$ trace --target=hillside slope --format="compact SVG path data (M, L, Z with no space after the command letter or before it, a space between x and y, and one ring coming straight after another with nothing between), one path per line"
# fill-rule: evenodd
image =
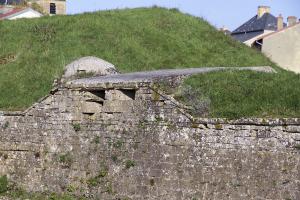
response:
M172 68L204 66L237 66L270 65L269 61L257 52L237 43L217 31L206 22L198 18L183 14L174 9L152 8L142 8L138 9L131 9L107 11L69 16L44 17L39 19L28 19L13 21L0 21L0 110L13 110L24 109L49 92L54 79L61 76L65 65L80 57L90 55L96 56L115 64L121 72L137 71L167 68Z

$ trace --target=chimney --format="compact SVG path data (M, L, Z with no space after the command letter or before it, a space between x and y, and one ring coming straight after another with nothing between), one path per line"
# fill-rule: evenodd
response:
M281 14L277 17L277 30L282 30L283 28L283 18Z
M292 26L296 24L297 22L297 17L293 16L289 16L287 19L288 23L288 26Z
M265 13L270 13L270 7L268 6L260 6L258 7L257 18L261 18Z

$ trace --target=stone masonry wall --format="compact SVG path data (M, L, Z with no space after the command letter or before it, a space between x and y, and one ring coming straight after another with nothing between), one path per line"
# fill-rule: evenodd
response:
M43 191L66 192L84 195L91 199L189 199L193 200L208 199L300 199L300 119L276 119L247 119L232 121L221 119L208 119L194 120L170 97L158 94L150 85L141 84L135 87L111 88L99 88L92 91L60 88L24 113L3 113L0 117L0 175L7 175L10 181L18 187L31 191Z

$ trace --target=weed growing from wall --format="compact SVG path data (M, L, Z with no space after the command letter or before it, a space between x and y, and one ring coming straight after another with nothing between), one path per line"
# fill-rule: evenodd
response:
M293 147L298 150L300 150L300 144L296 145Z
M72 126L75 132L77 132L81 130L81 128L80 124L76 123L75 123L73 124L72 125Z
M69 168L70 168L71 165L73 161L71 154L68 152L68 153L60 155L59 154L59 158L58 158L60 163L62 163L64 167Z
M87 180L87 182L88 186L93 187L95 187L102 183L106 182L107 181L103 180L108 174L109 170L108 172L108 167L105 165L103 165L100 169L98 175Z
M123 141L122 140L118 140L112 145L116 148L121 148L123 144Z
M9 126L9 122L7 121L3 124L2 128L5 129L7 129Z
M0 194L6 192L8 189L8 180L6 174L5 176L1 176L0 179Z
M114 163L115 163L119 160L118 159L117 155L112 155L111 158Z
M125 163L125 167L126 169L130 169L130 168L135 166L136 165L135 161L131 160L126 160Z
M101 137L97 136L95 137L93 142L96 144L99 144L100 142L100 138Z

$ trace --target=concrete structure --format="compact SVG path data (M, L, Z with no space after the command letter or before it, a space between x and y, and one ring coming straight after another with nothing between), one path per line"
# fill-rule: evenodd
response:
M118 73L114 65L96 57L90 57L92 56L88 57L84 57L77 60L73 62L66 66L64 76L63 74L63 79L69 80L70 79L82 76L81 77L86 75L101 76L113 74L114 74Z
M218 68L204 69L167 70L103 76L76 80L63 84L56 88L46 97L24 112L4 112L0 114L0 176L7 175L9 182L28 191L68 192L78 196L84 195L87 199L130 199L135 200L144 199L177 200L212 199L226 199L230 200L245 199L253 200L260 199L300 199L299 183L300 179L300 119L245 119L237 120L215 119L195 119L188 113L189 109L159 89L160 81L173 86L189 75L224 69ZM269 68L251 68L247 69L265 71Z
M258 38L256 42L260 44L262 52L267 56L273 61L283 68L300 74L300 23L296 23L296 24L289 27L281 30L277 32L264 36L265 37Z
M271 9L267 6L259 6L258 8L257 15L256 15L248 21L239 27L231 33L231 36L235 39L249 46L252 46L255 41L259 38L265 35L267 35L273 32L278 30L278 22L277 18L270 13ZM285 27L286 25L284 22L279 28Z
M0 12L0 20L5 20L5 19L9 20L13 20L23 18L37 18L43 16L42 14L30 8L20 8L6 7L8 6L2 7L0 5L0 11L3 10L2 15Z

